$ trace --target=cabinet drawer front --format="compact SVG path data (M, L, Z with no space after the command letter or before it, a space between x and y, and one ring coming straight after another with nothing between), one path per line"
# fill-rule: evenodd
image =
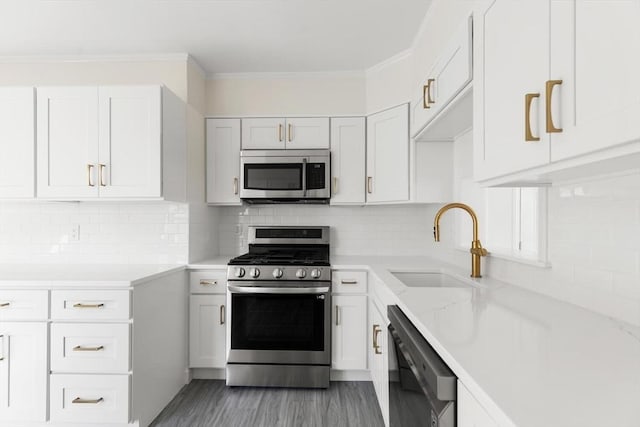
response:
M25 320L46 320L48 317L48 290L0 290L0 321Z
M129 373L129 324L58 324L54 323L51 327L51 371L56 372L85 373Z
M338 270L340 271L332 271L332 292L335 293L351 294L356 293L367 293L367 271Z
M227 283L226 276L226 270L209 270L205 271L190 272L190 292L193 293L218 294L222 294L226 293L226 287Z
M90 423L127 423L129 419L129 375L56 375L50 376L50 419L54 422L77 422L86 425Z
M53 290L51 295L52 319L79 320L128 320L130 316L130 292L126 290L81 290L57 291Z

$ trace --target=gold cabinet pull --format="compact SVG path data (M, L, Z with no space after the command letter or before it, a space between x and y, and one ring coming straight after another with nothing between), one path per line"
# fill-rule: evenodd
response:
M2 344L0 344L0 351L1 349L3 353L1 357L0 355L0 361L3 361L5 359L4 350L4 335L0 335L0 339L2 339Z
M73 405L74 404L97 404L104 401L105 400L101 397L97 399L83 399L79 397L78 397L72 400Z
M340 322L339 321L339 316L340 310L339 312L339 307L337 304L335 307L335 325L338 326L339 326Z
M279 142L281 142L283 141L282 136L282 124L278 124L278 138Z
M341 284L344 285L354 285L358 283L358 281L354 279L344 279L346 280L341 280Z
M74 346L73 351L82 352L95 352L104 350L104 346L100 345L101 346L91 347L84 347L79 345L75 347Z
M554 87L563 83L563 80L548 80L546 83L546 93L545 91L546 99L546 133L560 133L564 130L561 128L557 128L554 126L552 114L551 110L551 106L553 91Z
M367 177L367 192L368 194L372 194L372 183L373 177L369 177L371 176Z
M88 164L87 167L87 174L88 184L90 187L94 187L95 185L95 183L93 181L93 171L94 165L92 164Z
M0 308L5 307L11 306L9 305L12 303L8 302L3 302L5 303L0 303Z
M335 177L333 179L334 188L333 193L336 194L338 193L338 179L339 178Z
M288 142L292 142L292 125L290 122L288 125Z
M428 79L428 80L426 85L424 85L423 90L423 108L428 109L430 108L431 104L434 104L435 102L432 98L431 94L432 92L432 85L435 81L436 80L432 78Z
M104 174L104 173L106 166L105 164L99 164L99 185L103 187L107 186L106 185L106 180Z
M220 325L224 325L225 323L226 313L226 309L224 304L220 306Z
M538 137L534 137L531 130L530 116L531 104L535 98L539 98L540 94L538 93L529 93L525 95L525 141L530 142L534 141L538 141L541 139Z
M72 306L75 308L102 308L104 307L104 303L91 304L77 303Z
M381 350L380 352L380 347L378 343L378 335L381 331L381 329L379 325L375 324L373 326L373 331L372 335L373 347L376 355L377 354L382 354Z
M199 283L203 286L214 286L218 284L217 280L211 280L201 279Z
M233 191L234 195L237 195L238 193L238 178L236 177L234 177L233 184Z

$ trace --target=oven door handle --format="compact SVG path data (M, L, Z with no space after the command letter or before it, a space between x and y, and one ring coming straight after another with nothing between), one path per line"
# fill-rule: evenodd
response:
M268 287L246 286L240 286L228 285L228 290L233 293L260 294L323 294L329 292L329 287L302 287L298 288L280 287Z

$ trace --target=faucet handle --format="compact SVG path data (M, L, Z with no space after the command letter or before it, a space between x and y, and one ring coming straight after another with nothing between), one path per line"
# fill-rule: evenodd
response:
M488 251L484 248L483 248L481 243L480 240L475 240L477 241L472 242L472 246L470 250L470 253L476 255L482 256L486 256L488 255Z

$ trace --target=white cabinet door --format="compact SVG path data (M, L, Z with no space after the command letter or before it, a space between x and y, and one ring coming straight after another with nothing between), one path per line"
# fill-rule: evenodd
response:
M556 161L595 151L635 140L640 138L640 69L640 0L628 0L604 2L583 0L571 2L555 0L551 2L552 41L551 46L551 78L564 81L553 89L552 99L555 107L553 116L554 126L562 129L562 133L552 133L551 152L551 161Z
M240 161L240 119L206 119L206 151L207 161L206 165L207 175L207 203L223 205L241 205L239 195Z
M498 425L489 415L486 411L464 385L459 380L457 383L457 417L458 427L497 427Z
M162 143L161 139L162 121L161 89L157 86L115 86L111 87L100 87L98 92L99 102L99 149L98 178L100 197L160 197L162 188Z
M366 143L365 130L365 117L356 117L352 118L331 118L331 163L332 187L330 203L334 205L347 205L352 204L361 205L365 204L365 147Z
M8 425L5 421L45 421L46 417L47 382L48 373L47 360L47 324L40 322L36 323L2 322L0 326L0 425Z
M98 129L98 91L96 87L37 88L37 191L38 197L63 199L68 198L90 198L98 196L98 186L96 165L98 161L98 147L97 143Z
M332 295L333 328L332 335L332 368L340 370L355 369L367 369L367 314L366 310L367 304L367 295Z
M224 368L226 361L225 343L226 303L226 295L191 295L190 300L190 368Z
M374 302L370 299L369 306L369 326L368 334L369 364L373 383L381 410L385 425L389 426L389 394L388 381L389 375L388 371L387 342L386 318L380 312Z
M285 144L286 133L285 124L285 119L281 118L248 118L242 120L242 150L253 149L285 149Z
M329 118L286 118L286 149L329 149Z
M30 87L2 87L0 93L0 198L31 198L35 196L35 98L34 89Z
M366 184L367 194L367 203L388 202L400 202L409 200L409 126L408 103L367 117L367 180Z
M513 1L509 0L496 0L487 9L476 15L476 37L474 42L477 49L474 82L474 171L477 181L547 164L549 160L549 135L545 132L544 121L544 88L549 72L549 2L536 0ZM526 138L525 133L529 128L532 138ZM530 118L528 124L525 116L528 110ZM537 141L527 141L527 139L541 138ZM529 105L524 101L530 98Z

